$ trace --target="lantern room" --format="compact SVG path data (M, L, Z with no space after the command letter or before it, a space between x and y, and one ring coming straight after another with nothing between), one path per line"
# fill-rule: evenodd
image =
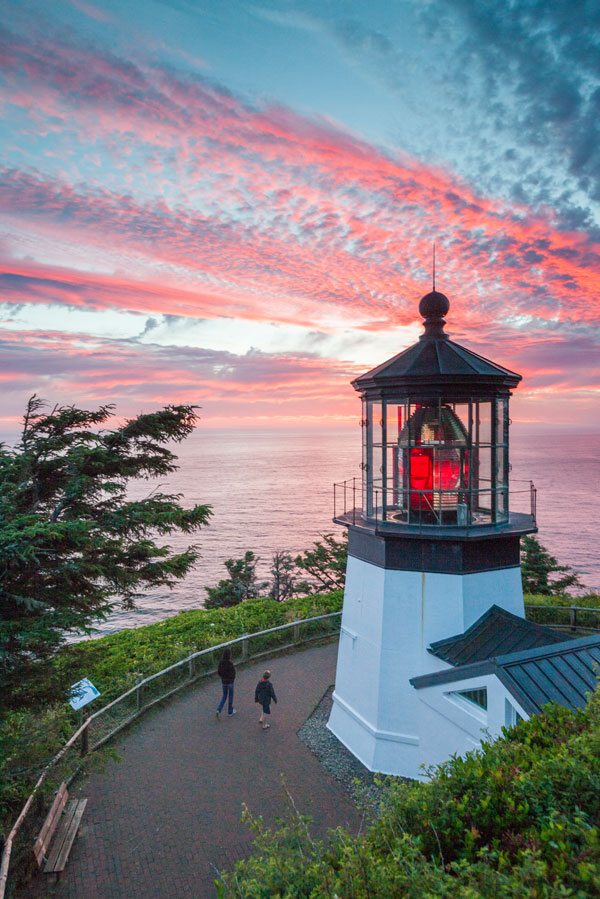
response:
M418 343L354 381L353 386L362 394L362 516L392 530L397 525L464 527L504 524L509 518L509 427L508 406L510 391L521 379L520 375L503 368L449 340L444 331L445 319L450 303L443 294L433 291L421 299L419 310L424 319L424 332Z

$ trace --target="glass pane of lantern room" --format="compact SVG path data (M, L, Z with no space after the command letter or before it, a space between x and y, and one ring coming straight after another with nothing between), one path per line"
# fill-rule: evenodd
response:
M387 449L386 480L385 487L388 517L392 517L402 506L402 454L399 450L398 443L392 444L388 440Z
M363 506L364 514L370 516L372 512L372 507L370 495L370 474L372 463L372 414L371 403L363 399L363 411L362 428L363 442L362 465L362 486Z
M475 506L478 513L482 513L491 514L492 506L492 451L491 447L479 446L477 457L478 462L477 466L476 477L473 481L473 485L476 490L475 497ZM479 522L483 524L483 519L479 518Z
M383 484L382 480L383 460L383 432L382 403L379 401L373 401L369 404L371 408L370 415L372 422L371 432L372 436L371 465L369 470L370 476L370 497L373 511L372 514L380 515L380 512L382 504L382 490Z
M475 405L475 424L476 432L475 436L476 442L480 445L489 445L492 441L492 405L491 401L478 401Z
M382 502L382 498L383 480L382 476L383 472L383 448L381 443L374 443L372 457L372 473L373 501L375 508L381 510Z
M386 438L388 445L397 444L399 435L402 429L404 421L404 411L403 404L395 401L386 401L385 405L386 419Z
M496 443L499 445L508 445L508 399L496 399Z
M437 418L438 403L415 402L408 405L408 416L400 437L400 442L404 450L403 474L409 523L422 523L424 509L426 518L431 509L433 496L431 490L432 461L429 450L423 446L429 442L429 426L432 419ZM424 420L429 423L424 427Z
M508 497L508 489L499 489L497 492L497 522L503 522L507 521L509 516Z
M403 430L407 420L408 410L407 402L403 399L396 401L386 401L385 408L386 431L385 436L387 447L385 471L386 475L386 481L384 485L386 498L386 506L392 515L399 509L403 508L403 475L404 455L400 447L400 435L403 434L403 439L406 440L406 434Z
M496 447L496 487L501 488L508 486L508 470L506 448L505 446L501 445Z
M490 489L492 484L491 453L491 447L481 447L480 445L478 457L479 455L478 475L479 489Z
M467 436L467 443L470 447L471 440L471 436L469 433L469 402L463 403L448 403L464 429L464 431Z

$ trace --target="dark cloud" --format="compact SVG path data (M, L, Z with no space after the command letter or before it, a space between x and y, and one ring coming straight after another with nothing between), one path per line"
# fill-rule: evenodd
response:
M398 94L399 109L395 135L404 149L450 167L492 195L502 194L516 202L536 206L553 205L564 228L586 228L597 239L600 235L600 4L583 0L508 0L494 3L487 0L411 0L389 11L390 33L371 27L367 10L356 20L341 19L337 5L324 6L312 14L312 28L318 23L358 65L374 74L386 88Z
M559 202L561 212L572 217L576 190L582 191L593 201L600 199L597 186L600 174L600 132L597 106L600 81L600 4L574 0L512 0L502 3L473 2L469 0L443 0L428 7L427 16L434 17L436 9L444 9L452 16L459 15L464 31L457 41L456 66L479 78L485 88L490 120L501 142L511 138L519 143L519 152L511 151L516 163L526 160L531 169L520 182L513 183L516 192L529 202ZM572 177L570 188L565 193L560 174ZM585 223L585 212L579 208L579 224ZM587 225L593 221L587 209Z
M396 53L394 45L385 35L378 31L365 27L359 22L355 20L344 20L335 23L334 28L340 40L348 49L375 54L382 57L394 58Z

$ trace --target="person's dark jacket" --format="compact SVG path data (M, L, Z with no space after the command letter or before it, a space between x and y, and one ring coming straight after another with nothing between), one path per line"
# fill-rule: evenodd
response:
M222 659L219 663L218 668L218 674L221 678L223 685L228 685L233 684L236 676L235 666L231 660L226 660Z
M272 683L268 680L261 679L256 686L255 695L255 703L259 703L263 704L272 700L277 704L277 700Z

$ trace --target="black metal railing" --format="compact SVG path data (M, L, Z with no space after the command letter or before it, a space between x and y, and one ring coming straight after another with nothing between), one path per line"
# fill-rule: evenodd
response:
M579 634L588 634L600 632L600 608L581 607L576 605L564 606L529 604L525 606L527 619L536 623L548 626L568 633Z
M346 524L356 524L363 520L374 522L376 526L391 526L395 524L437 527L441 525L467 528L490 524L501 524L509 521L509 495L507 489L493 491L488 487L461 490L436 488L424 490L405 488L384 489L383 485L370 484L367 491L367 502L363 502L365 490L358 477L354 477L333 484L333 519ZM532 481L517 481L528 486L510 491L511 506L513 510L529 515L535 525L537 517L537 491Z
M353 477L342 482L334 483L333 488L333 505L334 519L341 515L347 517L350 512L351 523L356 524L357 516L362 517L362 507L357 507L357 478Z

